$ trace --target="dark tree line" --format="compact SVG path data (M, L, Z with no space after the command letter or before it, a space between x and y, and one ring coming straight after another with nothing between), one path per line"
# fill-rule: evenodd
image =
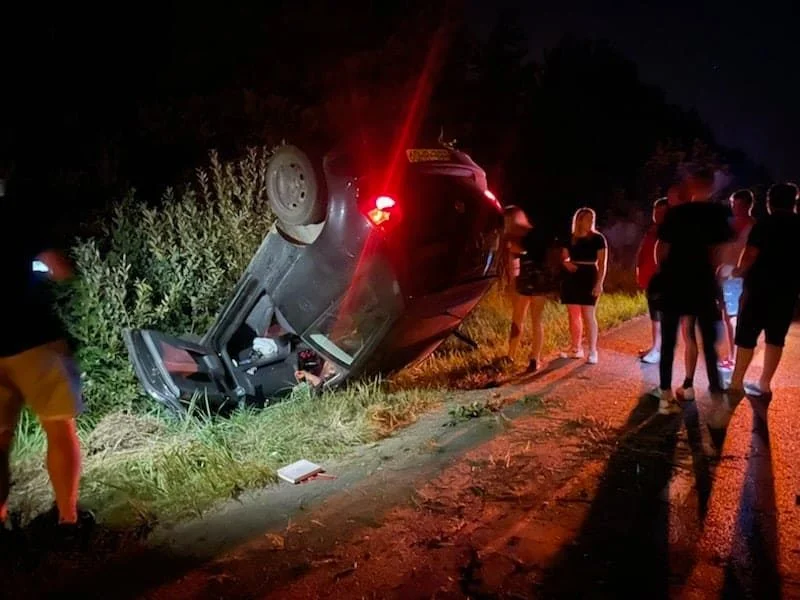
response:
M391 142L406 122L420 139L435 140L441 129L488 169L491 184L505 200L527 206L541 218L563 218L579 205L592 205L603 215L644 205L666 190L680 163L691 161L727 165L734 179L731 185L764 185L769 175L742 153L720 148L698 114L666 103L662 90L642 83L634 64L605 42L565 38L541 57L529 57L528 41L513 11L501 11L489 37L480 39L462 19L458 0L434 4L418 0L382 4L364 0L333 4L324 0L220 3L179 1L104 9L68 7L45 15L33 13L11 17L3 55L14 57L2 96L1 159L5 166L13 162L28 194L75 212L75 206L95 207L132 185L153 195L164 186L182 181L213 147L226 156L240 155L247 146L278 144L282 139L325 146L344 136L368 135ZM416 120L406 118L414 97L420 104Z

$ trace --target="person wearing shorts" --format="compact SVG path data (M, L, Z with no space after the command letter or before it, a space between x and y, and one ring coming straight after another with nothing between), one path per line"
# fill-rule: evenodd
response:
M775 184L769 189L767 202L768 216L753 227L735 274L745 279L735 338L737 348L736 363L729 388L730 394L742 396L745 392L754 396L768 396L772 393L771 382L780 362L786 337L792 321L800 289L800 252L796 243L800 237L800 215L795 214L799 190L794 184ZM745 385L744 378L751 363L758 338L763 332L766 343L762 373L757 384Z
M639 288L646 293L651 324L652 344L649 349L640 352L640 359L647 364L658 364L660 357L661 331L660 327L661 313L657 305L658 289L658 278L654 278L657 268L655 260L655 249L658 233L658 227L662 224L668 208L668 201L665 197L654 202L652 213L652 224L645 234L638 250L636 274Z
M739 310L740 301L743 290L743 278L733 276L733 271L737 266L755 222L752 216L754 197L750 189L736 191L730 198L730 204L733 215L733 227L736 237L732 243L725 250L726 259L719 271L722 291L723 295L722 312L726 345L726 353L720 362L720 368L724 370L731 370L734 365L734 349L735 325Z
M570 242L563 251L563 264L566 272L561 289L561 303L568 306L568 311L572 346L569 351L564 353L565 357L580 359L585 356L582 344L583 328L585 324L589 334L589 352L587 363L598 364L598 344L599 329L596 316L596 304L603 290L608 260L607 243L605 237L596 230L596 212L589 208L581 208L574 214Z
M67 261L57 252L50 250L37 239L38 223L32 219L26 219L19 204L10 204L10 198L3 198L4 219L25 236L0 236L0 262L2 266L3 292L0 296L0 521L4 532L8 526L8 500L10 488L10 472L9 461L15 429L22 409L27 406L39 420L47 439L47 468L55 495L59 532L70 536L80 527L77 501L80 470L80 451L75 418L82 408L78 373L71 357L59 319L55 315L45 279L62 280L70 276L71 270Z
M510 243L513 279L513 308L512 323L509 338L509 358L512 362L517 355L526 316L530 310L532 332L532 347L527 372L535 372L541 364L544 335L543 315L547 298L557 295L560 284L560 247L555 237L549 234L547 229L536 223L531 223L523 212L514 219L525 224L526 231L520 238ZM510 211L522 211L517 207L510 207Z

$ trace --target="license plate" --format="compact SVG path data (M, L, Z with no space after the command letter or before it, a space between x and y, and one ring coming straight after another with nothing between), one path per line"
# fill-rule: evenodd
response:
M451 152L446 149L408 149L406 152L409 163L430 162L446 162L451 160Z

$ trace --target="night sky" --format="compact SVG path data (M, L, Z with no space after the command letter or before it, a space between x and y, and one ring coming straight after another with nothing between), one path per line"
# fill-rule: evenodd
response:
M643 81L663 87L669 101L697 110L710 125L721 144L746 151L754 161L765 164L775 178L799 180L800 173L800 24L790 2L719 2L676 0L665 2L641 3L628 0L562 0L558 2L520 2L523 26L530 38L533 58L540 58L542 49L552 46L567 32L583 37L609 40L624 54L638 63ZM470 21L483 28L491 23L495 12L494 3L478 0L470 0Z

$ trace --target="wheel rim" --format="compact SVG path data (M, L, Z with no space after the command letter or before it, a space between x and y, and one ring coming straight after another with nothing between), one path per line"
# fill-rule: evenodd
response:
M276 170L275 183L278 193L275 199L281 208L290 213L296 213L302 211L307 204L308 196L307 183L305 175L301 166L293 162L282 165Z

